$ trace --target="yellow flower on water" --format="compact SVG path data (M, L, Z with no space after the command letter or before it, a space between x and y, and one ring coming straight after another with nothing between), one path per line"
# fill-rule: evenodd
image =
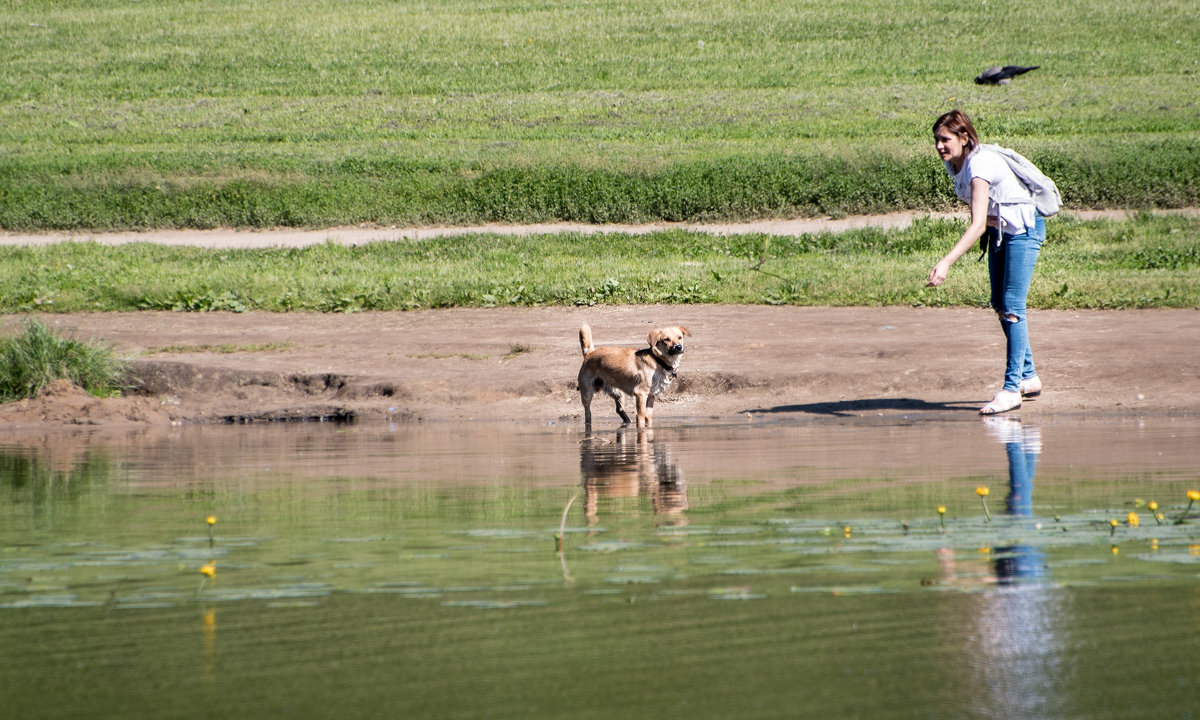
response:
M1110 520L1110 526L1114 528L1115 528L1119 526L1119 522L1120 521L1115 518L1114 518Z
M216 569L215 562L211 562L204 565L200 568L199 572L209 578L215 577Z
M1112 554L1114 555L1119 554L1119 548L1117 545L1113 545L1111 549Z
M939 515L943 515L947 512L945 506L937 506L937 511Z
M850 526L845 526L843 529L844 537L849 538L850 538L852 534L852 530Z
M211 515L206 518L207 525L213 526L218 521L215 515Z
M1196 490L1188 490L1187 495L1189 501L1200 501L1200 491Z
M977 486L976 491L977 495L980 497L982 506L984 510L987 521L990 522L990 513L988 509L986 499L990 492L989 488L986 486Z
M1154 501L1150 501L1147 506L1149 510L1153 511L1157 511L1158 507L1158 503Z
M1127 516L1127 521L1130 527L1138 527L1140 523L1140 518L1136 512L1129 512Z

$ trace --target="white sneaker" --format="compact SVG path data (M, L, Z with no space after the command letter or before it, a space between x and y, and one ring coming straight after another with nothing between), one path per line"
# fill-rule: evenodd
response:
M992 400L984 406L979 411L981 415L992 415L1010 411L1020 408L1022 403L1022 397L1020 392L1000 390Z
M1023 397L1034 397L1040 395L1042 391L1042 383L1037 375L1023 380L1019 384L1019 394Z

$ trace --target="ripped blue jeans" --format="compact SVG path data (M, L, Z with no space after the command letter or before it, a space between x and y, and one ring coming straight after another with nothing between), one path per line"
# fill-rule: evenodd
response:
M998 245L989 241L988 259L991 290L991 304L998 314L1007 343L1007 356L1003 390L1017 392L1021 381L1036 375L1029 339L1026 302L1034 270L1045 236L1045 220L1039 215L1034 227L1021 234L1003 234L1003 241ZM989 227L988 232L994 235L998 230Z

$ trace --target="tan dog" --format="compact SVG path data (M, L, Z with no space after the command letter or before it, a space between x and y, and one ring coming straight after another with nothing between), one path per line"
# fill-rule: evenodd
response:
M614 399L617 412L626 425L632 421L621 406L622 393L633 396L636 402L637 428L652 427L654 397L672 383L683 352L682 338L691 336L689 331L681 326L663 328L650 332L648 338L649 348L639 350L609 346L597 348L593 345L590 326L583 324L579 332L580 343L584 358L578 377L578 385L585 414L585 424L590 427L592 418L590 405L596 391L603 391Z

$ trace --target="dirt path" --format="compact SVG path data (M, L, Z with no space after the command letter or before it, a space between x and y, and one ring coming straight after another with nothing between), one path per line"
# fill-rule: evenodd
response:
M329 241L351 245L380 241L417 240L426 237L489 233L512 235L571 232L644 234L667 229L686 229L722 235L759 233L773 235L796 235L808 233L836 232L867 227L898 229L908 227L916 218L956 216L952 214L932 214L925 212L898 212L893 214L836 218L799 218L736 223L693 224L689 223L660 223L636 225L594 225L578 223L554 223L530 225L504 225L494 224L464 227L418 227L414 228L340 227L315 230L284 229L254 230L219 229L209 230L166 230L135 232L63 232L29 233L0 232L0 245L39 245L68 241L91 241L111 245L138 242L230 249L240 248L301 247ZM1128 217L1128 213L1120 210L1072 210L1062 214L1087 219ZM1200 207L1180 210L1160 211L1200 216Z
M118 425L353 417L362 422L481 419L581 423L574 381L581 359L576 335L581 322L592 324L597 344L640 345L652 327L682 323L692 331L678 381L657 404L659 424L695 419L802 418L891 415L971 417L998 387L1002 369L1002 337L993 313L985 310L893 308L810 308L747 306L623 306L590 308L470 309L341 315L244 313L123 313L47 315L41 318L61 333L108 342L122 355L131 355L146 384L139 395L102 401L62 386L46 397L0 407L0 422L9 430L69 425ZM1200 310L1032 312L1031 330L1046 392L1019 411L1023 418L1061 414L1197 414L1200 410ZM617 424L610 403L597 401L596 416L599 427ZM0 318L4 331L14 330L19 318Z

